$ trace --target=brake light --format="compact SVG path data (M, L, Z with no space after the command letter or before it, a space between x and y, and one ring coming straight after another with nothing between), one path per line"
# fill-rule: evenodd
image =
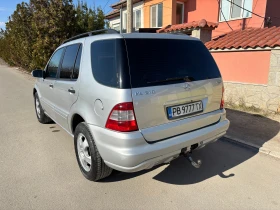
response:
M138 130L138 126L136 121L132 102L124 102L126 103L121 103L116 105L112 110L109 116L105 127L112 130L123 132L129 132Z
M220 105L220 109L223 109L224 107L224 92L225 90L223 85L222 90L222 96Z

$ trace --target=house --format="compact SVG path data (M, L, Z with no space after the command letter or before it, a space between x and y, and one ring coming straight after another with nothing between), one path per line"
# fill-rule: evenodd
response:
M184 22L184 9L186 0L182 0L177 2L172 0L133 0L133 28L136 32L140 28L160 28L166 25L168 25L174 22L179 24ZM126 31L127 18L126 5L126 0L121 0L111 5L112 11L105 15L107 20L108 18L110 27L119 31L122 26L123 31ZM177 21L173 22L173 18L177 19ZM177 10L178 15L173 16L175 15Z
M204 19L211 23L218 23L218 25L213 32L213 37L215 37L233 30L242 29L250 27L256 27L261 28L275 26L280 26L280 17L279 12L280 4L280 0L133 0L134 6L134 30L137 30L142 27L147 28L151 28L156 27L158 28L174 26L178 30L170 30L167 32L183 32L187 34L191 34L190 30L184 30L184 27L179 27L180 24L189 23L203 19ZM119 29L121 25L120 16L122 16L122 25L125 32L126 26L126 0L122 0L111 5L113 11L106 15L106 17L109 21L111 28ZM250 11L254 13L253 15Z
M127 10L126 6L127 2L126 0L120 0L120 1L113 4L111 6L113 10L109 13L106 15L106 19L108 19L110 28L120 31L122 28L122 32L124 33L126 32L127 22ZM144 1L142 0L134 0L133 3L133 31L138 31L139 29L144 27L144 20L143 9Z
M268 111L275 112L280 111L280 17L279 9L280 7L280 0L177 0L146 0L140 1L134 0L134 11L135 31L141 27L148 28L160 28L157 33L175 33L180 32L200 39L204 43L211 53L220 69L224 82L225 90L225 98L227 102L247 106L253 106ZM121 23L120 18L120 14L124 14L123 24L126 28L126 12L125 14L126 1L124 0L112 5L113 11L106 16L113 28L115 23ZM138 9L140 18L135 16Z

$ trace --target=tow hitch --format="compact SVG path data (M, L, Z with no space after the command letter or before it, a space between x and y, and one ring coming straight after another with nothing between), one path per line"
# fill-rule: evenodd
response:
M192 159L191 154L190 152L186 152L188 153L184 154L184 158L185 156L191 164L196 168L200 168L200 167L202 164L201 160L197 160L197 162L196 162Z
M196 168L200 168L201 164L202 166L202 162L201 160L197 160L197 162L195 162L191 156L192 151L199 146L197 145L199 144L195 144L193 145L189 148L186 148L182 149L182 153L185 158L187 158L188 161Z

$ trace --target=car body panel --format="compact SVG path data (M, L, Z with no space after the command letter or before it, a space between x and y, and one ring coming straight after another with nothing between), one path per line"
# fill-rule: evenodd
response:
M50 117L55 120L54 104L55 100L54 93L54 88L55 79L47 79L49 78L43 79L42 77L37 83L37 88L39 91L41 96L40 99L41 105L48 115ZM52 85L53 87L51 87Z
M178 156L183 148L190 148L191 145L195 144L199 144L201 147L205 144L216 140L224 135L229 126L229 121L225 119L213 125L191 132L168 138L166 140L151 144L147 143L139 131L128 133L121 133L112 131L98 127L99 126L89 125L90 130L93 134L98 150L105 162L109 164L110 166L115 165L117 170L125 171L130 172L134 172L138 170L133 170L133 168L144 162L158 157L164 155L172 154L174 151ZM132 168L131 171L128 169Z
M68 122L68 119L71 108L78 98L79 90L79 81L75 81L57 80L54 85L55 89L55 102L54 106L55 118L57 122L68 130L70 130ZM70 89L76 90L74 94L67 91Z
M104 128L107 121L109 115L112 109L116 104L124 102L132 102L131 89L118 89L105 86L95 81L93 74L91 70L90 45L93 41L100 40L95 36L89 38L85 40L84 44L83 51L81 66L82 71L80 73L79 78L80 82L79 91L79 95L78 99L74 105L71 108L68 120L68 124L71 125L72 124L71 120L75 114L79 114L87 123L94 125L99 126ZM109 35L108 39L112 37ZM115 38L116 35L112 36Z
M136 88L132 89L132 94L135 113L138 125L145 138L149 141L157 141L157 140L178 134L178 125L177 121L188 118L188 124L184 125L184 127L180 126L180 131L183 132L188 130L191 128L197 129L219 121L219 116L211 118L206 117L198 121L194 116L200 115L204 116L204 114L220 109L220 104L222 96L222 85L221 78L215 79L191 82L187 83L187 89L186 87L186 83L179 83L170 85ZM174 119L169 119L167 115L167 107L185 104L198 101L202 101L203 105L203 111L199 113L184 116ZM158 129L153 138L152 135L146 136L146 132L150 133L150 131L155 126L164 125L161 135Z

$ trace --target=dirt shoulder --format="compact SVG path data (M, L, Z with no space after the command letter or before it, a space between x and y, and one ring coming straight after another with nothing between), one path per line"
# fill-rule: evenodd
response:
M21 74L26 78L29 80L33 81L37 80L31 76L31 73L24 69L19 67L15 67L9 66L1 57L0 59L0 66L3 66L8 67L15 71L16 72L20 73Z
M8 65L1 57L0 59L0 65L7 65L8 67Z

